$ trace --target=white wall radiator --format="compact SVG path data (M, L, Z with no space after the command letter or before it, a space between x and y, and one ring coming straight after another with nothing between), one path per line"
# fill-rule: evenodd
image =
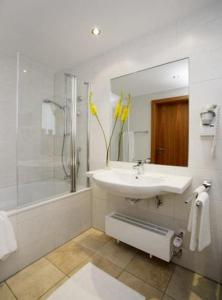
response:
M173 253L172 248L172 243L174 235L174 231L168 229L145 221L122 214L118 213L112 213L106 216L105 227L105 231L107 235L111 236L116 239L132 246L152 255L160 258L168 262L170 261Z

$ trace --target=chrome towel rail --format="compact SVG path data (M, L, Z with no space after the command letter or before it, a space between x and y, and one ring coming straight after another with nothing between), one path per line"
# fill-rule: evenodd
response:
M205 181L196 189L195 190L192 194L185 202L185 204L189 204L191 202L195 199L197 199L200 193L203 192L208 192L210 189L212 185L212 182L207 180L203 180ZM199 201L197 201L196 205L199 206L201 206L201 202Z

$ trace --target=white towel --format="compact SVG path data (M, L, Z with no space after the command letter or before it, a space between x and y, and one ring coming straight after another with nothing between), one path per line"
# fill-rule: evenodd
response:
M196 202L197 199L194 199L192 202L192 204L189 217L188 224L188 228L187 228L189 232L191 232L190 246L190 250L193 251L195 251L197 247L197 238L198 234L197 225L198 211L199 207L197 207Z
M8 217L6 212L2 211L0 211L0 260L5 260L12 252L16 251L17 247L17 244L13 228L11 223Z
M201 251L207 247L211 242L210 226L209 205L209 196L207 192L203 192L199 194L199 196L192 203L192 205L189 217L188 224L188 231L191 232L190 249L191 251L195 251L197 248L199 252L200 251ZM197 206L198 201L202 205L198 206Z
M199 236L198 247L198 251L202 251L203 250L208 246L210 245L211 241L210 221L209 204L209 197L208 193L204 192L200 194L199 201L201 202L200 211L201 216L200 217Z

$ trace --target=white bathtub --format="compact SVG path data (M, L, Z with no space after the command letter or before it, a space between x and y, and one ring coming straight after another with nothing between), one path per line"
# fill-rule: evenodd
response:
M6 261L0 261L0 282L4 280L29 264L38 259L62 244L71 239L92 226L91 201L91 188L85 188L75 193L63 193L69 190L69 182L54 180L52 181L31 183L21 186L19 190L19 197L23 202L17 207L16 191L15 187L0 189L0 209L6 210L11 221L15 232L18 244L18 250L9 256Z
M59 196L70 192L70 182L66 180L62 180L52 179L54 180L41 181L19 185L17 193L17 187L13 186L5 188L0 188L0 210L10 211L11 210L33 204L41 201L45 201ZM81 190L85 187L81 186L78 186L77 190Z

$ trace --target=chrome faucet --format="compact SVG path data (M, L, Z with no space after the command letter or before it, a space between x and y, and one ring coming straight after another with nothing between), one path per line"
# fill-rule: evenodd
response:
M136 169L137 173L137 175L140 175L144 172L143 167L143 161L141 160L137 160L136 165L133 166L133 169Z

